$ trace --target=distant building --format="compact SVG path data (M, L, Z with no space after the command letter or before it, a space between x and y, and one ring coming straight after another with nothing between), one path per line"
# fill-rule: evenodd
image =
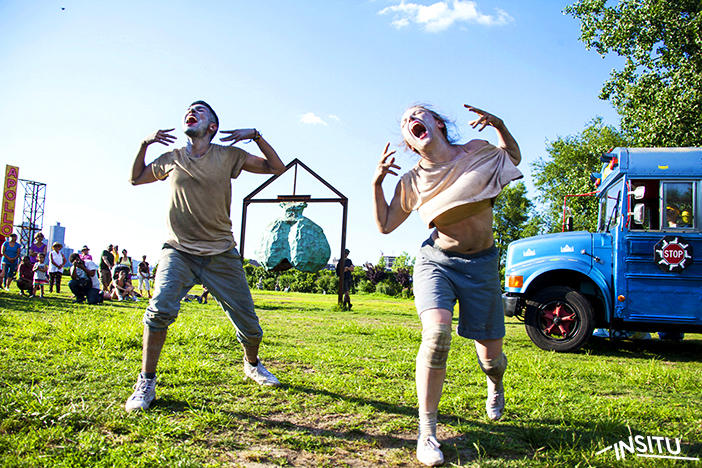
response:
M385 260L386 264L386 268L387 270L391 270L397 258L397 256L393 256L385 255L383 254L382 256Z
M49 230L49 234L48 239L51 244L58 242L65 246L65 227L63 227L57 222L55 226L51 226Z

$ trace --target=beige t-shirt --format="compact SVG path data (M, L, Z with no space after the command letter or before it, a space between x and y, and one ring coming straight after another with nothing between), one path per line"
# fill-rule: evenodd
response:
M465 156L446 163L432 163L421 159L415 166L401 177L401 207L406 212L417 210L421 218L430 228L434 227L434 220L440 215L455 207L490 199L497 196L509 182L524 177L516 167L505 150L487 143L486 145L469 153L464 146Z
M170 195L168 215L168 224L169 234L166 243L179 250L199 256L216 255L237 246L233 236L230 216L231 198L231 179L238 177L250 153L236 147L212 144L207 152L199 158L191 157L184 147L164 154L152 162L153 175L159 180L170 179Z

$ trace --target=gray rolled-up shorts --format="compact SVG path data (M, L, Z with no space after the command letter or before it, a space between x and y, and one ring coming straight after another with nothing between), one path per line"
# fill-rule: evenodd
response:
M254 305L242 265L242 260L236 248L216 255L208 256L198 256L179 251L166 244L162 250L154 283L154 295L145 312L143 322L153 331L164 331L176 320L180 307L180 301L195 284L201 284L209 290L235 326L237 339L244 345L256 345L260 343L263 333L254 310Z
M430 238L422 244L415 263L413 281L416 308L419 314L426 310L438 308L453 311L457 300L459 305L459 321L457 331L459 336L476 340L497 339L505 336L504 314L498 268L499 254L495 246L474 254L464 254L448 251L434 245L434 241Z

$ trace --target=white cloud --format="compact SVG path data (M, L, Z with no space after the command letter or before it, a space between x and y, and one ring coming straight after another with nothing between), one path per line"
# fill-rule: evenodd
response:
M437 33L447 29L456 23L461 22L475 23L487 26L506 25L515 19L503 10L496 8L496 15L486 15L479 12L476 2L468 0L453 0L450 5L443 0L427 6L414 3L407 3L403 0L399 4L387 7L381 10L378 14L393 14L392 25L399 29L407 26L411 23L415 23L421 26L425 31Z
M301 115L299 122L300 123L317 125L318 124L327 125L327 123L322 119L311 112Z
M330 115L327 117L331 120L334 120L336 122L340 122L340 118L338 116L334 115Z

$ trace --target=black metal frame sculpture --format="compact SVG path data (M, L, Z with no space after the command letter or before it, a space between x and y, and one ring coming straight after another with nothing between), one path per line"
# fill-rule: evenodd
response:
M345 249L348 209L348 198L296 158L289 163L281 174L273 176L244 198L243 202L242 221L240 240L240 252L243 260L245 243L245 235L247 212L248 206L253 203L270 203L293 202L320 203L341 203L343 210L342 222L340 264L344 265L346 257ZM339 198L313 198L309 195L296 195L297 177L297 169L299 165L324 185L336 194ZM254 199L254 197L293 167L294 167L293 195L279 195L274 199ZM339 272L339 287L338 302L340 306L343 304L343 267Z

